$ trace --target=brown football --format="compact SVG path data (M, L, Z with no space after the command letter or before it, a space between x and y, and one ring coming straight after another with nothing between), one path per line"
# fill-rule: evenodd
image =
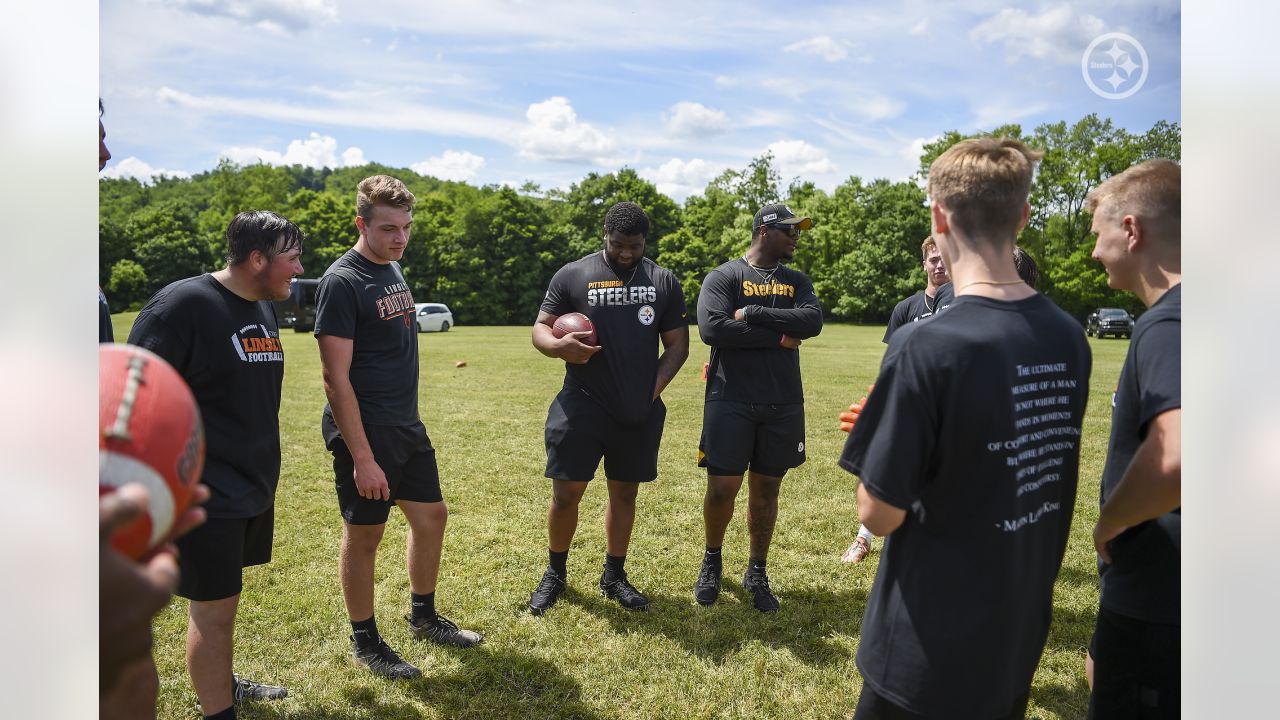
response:
M597 344L597 337L594 326L589 318L582 313L572 312L558 317L552 327L554 337L559 338L571 332L590 332L591 335L580 340L586 345L593 346Z

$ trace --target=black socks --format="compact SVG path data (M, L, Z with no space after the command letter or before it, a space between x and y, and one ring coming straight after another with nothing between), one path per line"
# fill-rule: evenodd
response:
M563 581L567 574L567 564L568 550L559 552L549 550L549 566Z
M606 553L605 557L603 582L608 583L615 581L625 576L624 566L625 560L625 556L614 556Z
M353 638L357 649L363 649L375 646L379 642L380 638L377 628L374 616L370 616L367 620L361 621L351 621L351 625L353 630Z
M423 620L434 621L437 615L435 607L435 593L434 592L423 594L411 593L411 610L413 621L421 621Z
M203 716L205 720L236 720L237 716L236 710L234 704L233 705L222 711L212 715Z

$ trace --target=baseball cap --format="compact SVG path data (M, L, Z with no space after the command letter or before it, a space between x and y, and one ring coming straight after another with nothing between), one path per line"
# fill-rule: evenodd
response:
M779 203L764 205L754 214L752 233L756 234L762 225L798 225L800 230L809 230L814 223L810 217L797 217L786 204Z

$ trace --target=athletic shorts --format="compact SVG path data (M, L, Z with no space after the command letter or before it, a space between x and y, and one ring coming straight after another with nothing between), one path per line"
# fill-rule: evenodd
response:
M354 525L377 525L386 523L391 508L397 500L431 503L443 501L435 452L422 423L400 426L364 425L364 430L375 460L386 476L391 500L370 499L360 496L354 478L354 461L332 415L325 413L322 422L322 431L327 447L333 456L335 487L342 516L347 523Z
M699 451L698 467L705 467L710 475L725 476L740 476L749 470L761 475L782 478L788 470L805 463L805 448L804 405L800 403L778 404L760 404L730 401L705 402L703 427Z
M659 397L654 403L649 417L640 424L632 425L619 422L602 406L579 389L565 387L556 397L549 407L544 436L547 458L545 477L556 480L591 481L603 457L606 479L624 482L649 482L656 479L658 454L666 416L666 406Z
M1094 662L1094 681L1088 711L1088 718L1103 720L1110 718L1180 718L1180 625L1149 623L1100 608L1089 652Z
M271 559L274 523L274 505L261 514L248 518L211 518L176 540L180 577L176 594L193 601L209 601L225 599L239 594L242 589L242 570L246 567L269 563Z

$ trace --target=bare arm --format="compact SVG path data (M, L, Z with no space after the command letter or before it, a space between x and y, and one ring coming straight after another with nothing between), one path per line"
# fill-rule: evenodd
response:
M532 330L532 341L535 348L548 357L556 358L575 364L586 364L594 354L602 350L601 346L585 345L582 340L589 336L590 332L579 332L569 333L559 338L554 337L552 329L559 316L540 310Z
M676 328L664 332L660 335L664 350L658 361L656 382L653 396L656 400L673 379L687 359L689 354L690 337L687 325L682 325Z
M326 394L341 435L354 461L354 476L359 494L364 498L389 500L389 486L383 471L375 460L363 426L358 403L349 375L353 351L353 339L319 334L318 339L323 371L323 380Z
M899 528L905 520L906 510L891 505L877 498L866 489L865 483L859 482L857 490L857 498L859 518L861 523L873 532L876 536L885 537Z
M1145 521L1155 518L1180 507L1180 475L1181 471L1180 428L1181 408L1164 411L1152 420L1146 437L1138 448L1124 475L1102 507L1094 532L1095 548L1104 562L1110 563L1112 559L1106 545L1126 529Z

